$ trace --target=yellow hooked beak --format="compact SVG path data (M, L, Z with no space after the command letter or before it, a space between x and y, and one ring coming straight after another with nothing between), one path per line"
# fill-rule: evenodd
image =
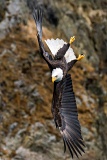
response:
M52 80L53 84L56 79L56 77L52 77Z

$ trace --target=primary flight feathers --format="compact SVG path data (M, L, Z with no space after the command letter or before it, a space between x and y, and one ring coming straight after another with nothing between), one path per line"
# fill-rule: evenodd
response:
M63 138L65 145L65 151L66 149L66 145L67 145L70 151L72 158L73 156L73 152L78 158L78 154L82 155L81 154L81 150L83 153L84 151L82 147L83 146L84 146L83 140L81 134L81 128L79 123L77 110L75 98L73 90L71 77L68 73L64 79L62 84L61 87L62 88L63 86L62 92L62 96L61 103L59 109L60 117L61 115L62 124L60 128L60 131L63 137Z

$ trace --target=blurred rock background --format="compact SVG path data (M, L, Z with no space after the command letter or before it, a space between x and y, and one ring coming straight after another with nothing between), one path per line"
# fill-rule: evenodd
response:
M39 50L36 35L35 23L32 18L31 13L27 7L26 1L18 0L0 0L0 159L4 160L70 160L71 158L69 152L63 154L63 143L59 133L54 124L51 112L51 103L53 87L48 67L39 54ZM37 2L42 4L44 9L43 35L43 39L54 38L58 37L68 41L71 36L76 35L76 40L72 46L77 56L81 53L85 54L85 59L77 63L71 71L73 83L79 114L79 118L82 128L82 133L86 146L84 155L79 159L84 160L107 160L107 1L105 0L47 0Z

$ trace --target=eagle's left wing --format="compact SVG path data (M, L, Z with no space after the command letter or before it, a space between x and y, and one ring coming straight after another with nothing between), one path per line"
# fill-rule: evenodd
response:
M32 13L36 24L37 32L37 37L39 45L41 55L43 58L47 63L51 71L52 71L52 67L51 64L53 59L51 55L47 52L45 50L44 45L42 41L42 25L43 13L43 9L41 7L35 8L37 7L34 7Z
M38 7L40 8L34 8L33 10L33 14L32 12L33 16L34 20L35 20L37 31L40 37L41 40L42 38L42 22L43 16L43 12L42 8Z
M56 94L54 90L53 105L53 113L55 122L57 127L59 127L61 133L63 138L64 144L64 151L66 150L66 146L67 146L70 152L72 157L73 157L74 153L78 158L78 154L82 155L81 154L81 152L85 152L84 151L83 147L84 145L81 133L81 128L79 123L77 110L75 98L72 86L72 82L71 77L70 75L67 75L60 84L58 88L58 86L56 86Z

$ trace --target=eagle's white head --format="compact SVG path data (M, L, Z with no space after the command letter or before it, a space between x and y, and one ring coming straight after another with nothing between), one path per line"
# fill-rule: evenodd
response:
M63 77L63 70L60 68L55 68L57 69L53 69L52 74L52 82L55 82L53 81L57 82L61 81Z

